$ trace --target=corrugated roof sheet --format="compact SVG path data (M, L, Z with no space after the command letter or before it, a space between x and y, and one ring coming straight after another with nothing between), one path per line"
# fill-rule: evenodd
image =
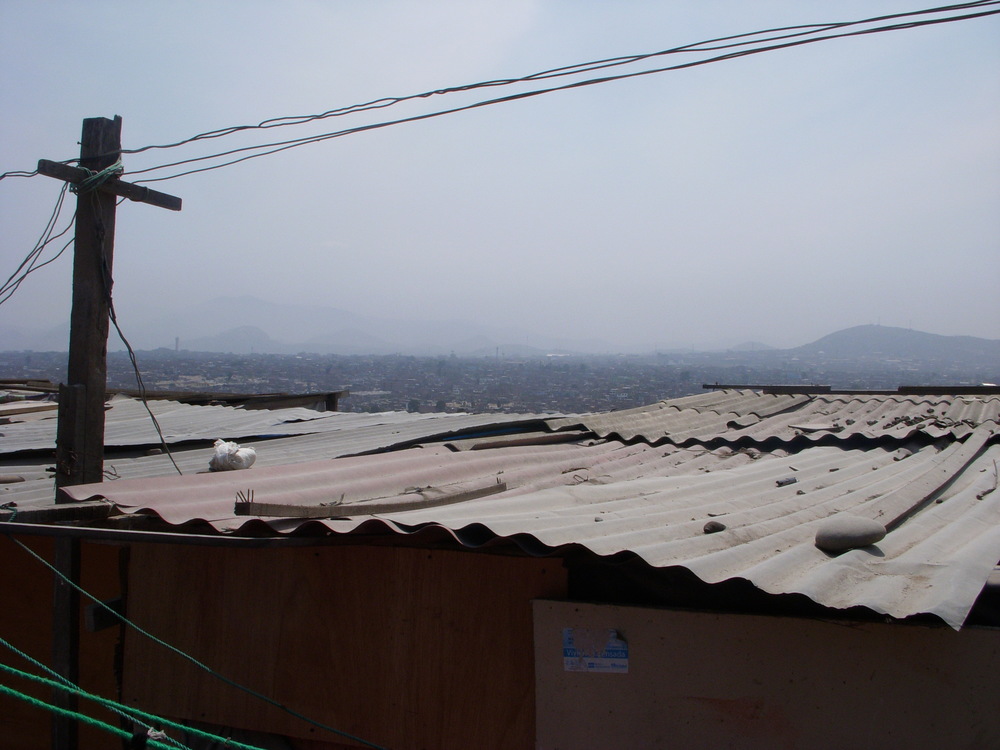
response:
M604 557L630 551L656 567L684 566L709 583L740 577L771 593L801 593L828 607L863 606L898 618L928 612L959 628L1000 556L1000 493L995 492L1000 447L992 443L992 430L982 430L965 443L950 441L901 449L814 445L797 453L626 445L616 441L455 452L443 445L268 469L73 487L74 499L103 497L128 512L152 513L175 525L204 521L219 533L307 533L320 528L342 534L370 530L373 524L404 535L435 525L470 547L509 538L536 555L578 544ZM889 524L891 531L880 544L834 556L814 547L815 528L828 517L846 512ZM331 518L247 517L236 514L237 493L253 489L255 502L316 506L328 503ZM465 502L447 502L451 488L488 487L502 480L507 490ZM705 534L706 521L724 522L724 532Z
M283 438L241 440L258 448L258 462L250 471L203 474L212 449L181 446L176 455L186 475L178 477L165 456L113 458L105 464L125 479L69 489L75 500L103 497L127 513L152 514L177 527L204 524L219 534L411 533L434 528L471 547L508 539L535 555L581 546L602 557L632 552L656 568L684 567L711 584L739 577L770 593L799 593L832 608L862 606L897 617L930 612L959 628L1000 557L1000 493L998 489L998 396L841 395L769 394L732 390L706 393L618 413L546 418L519 415L319 414L305 410L262 412L163 403L153 406L172 441L284 434ZM843 512L881 522L890 532L876 545L832 555L815 548L815 531L824 520ZM107 415L116 442L127 445L150 445L148 418L137 402L116 401ZM30 482L2 488L2 498L28 498L43 488L51 495L51 480L27 461ZM255 502L286 506L288 513L255 517L236 512L237 493L253 491ZM5 426L0 452L28 442L16 431L48 420ZM313 519L295 516L290 506L323 506ZM724 523L724 531L705 533L707 521ZM6 458L5 473L21 459Z
M719 391L659 403L626 411L551 420L550 425L556 429L582 424L600 436L618 436L624 440L667 441L681 445L693 442L736 441L748 439L755 442L773 440L788 442L800 437L815 441L826 438L904 439L919 432L934 438L945 436L962 438L982 424L1000 425L1000 396L867 394L863 395L821 394L816 395L759 393L752 391Z
M383 444L365 449L385 448L400 443L402 439L390 439L393 433L418 438L433 435L443 435L473 427L498 426L542 418L529 415L490 414L458 414L390 412L375 413L319 412L303 408L267 410L245 410L241 408L214 405L198 406L169 401L149 401L149 407L159 423L167 444L218 439L243 440L337 432L350 435L371 427L397 426L385 432ZM117 396L110 400L105 417L105 444L108 449L158 446L161 442L142 402L126 396ZM0 456L26 451L55 449L56 417L54 413L47 419L35 419L4 425L0 433Z
M388 450L416 442L450 440L457 446L470 447L491 439L501 439L507 430L519 434L538 422L530 415L478 414L412 414L401 411L374 414L340 413L338 417L321 422L313 420L290 423L306 429L325 428L314 433L273 438L235 438L243 446L254 448L257 454L255 468L285 465ZM155 431L145 414L145 425L136 416L134 407L142 405L118 400L107 416L109 430L129 437L127 448L152 448L157 454L136 456L110 452L106 455L105 470L108 481L172 476L177 473L170 458L160 450ZM211 444L218 437L233 439L231 434L216 432L218 409L230 420L229 427L243 415L242 410L229 407L203 407L172 403L167 411L176 422L187 424L191 435L198 420L202 420L203 439L200 444L177 444L176 437L168 439L173 460L184 475L207 471L214 450ZM51 503L54 495L53 455L23 455L0 458L0 474L22 477L27 481L0 485L0 504L15 502L21 507L36 507ZM25 425L5 425L0 439L0 456L25 451L40 434L48 450L53 451L55 422L53 418L42 433L32 429L30 438L15 430ZM281 420L282 413L262 422L258 418L261 412L245 412L249 419L240 428L263 425L265 430ZM496 438L475 437L497 433ZM572 436L556 435L560 439Z

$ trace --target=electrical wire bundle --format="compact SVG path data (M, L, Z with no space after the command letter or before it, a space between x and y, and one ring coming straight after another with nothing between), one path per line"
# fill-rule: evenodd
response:
M273 117L253 125L236 125L203 132L177 141L122 150L121 154L137 154L153 151L173 149L241 134L291 127L301 127L335 118L382 110L402 104L485 89L530 85L560 79L570 79L565 82L436 110L288 139L262 142L171 161L131 171L129 176L148 175L135 183L166 181L193 174L219 169L246 161L341 137L573 89L691 68L809 44L967 20L1000 14L1000 0L974 0L968 2L873 17L860 20L787 26L709 39L658 51L603 59L549 69L527 75L445 87L408 95L381 98L311 114ZM36 172L15 171L0 174L0 178L35 176ZM643 63L661 63L679 58L680 62L633 69ZM596 77L585 77L598 71L606 74ZM77 163L76 158L63 163Z

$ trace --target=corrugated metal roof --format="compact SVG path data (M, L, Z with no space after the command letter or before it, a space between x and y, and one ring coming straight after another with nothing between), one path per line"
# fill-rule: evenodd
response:
M938 395L913 395L769 394L750 391L718 391L625 411L551 420L549 425L556 429L582 425L603 437L617 436L625 440L641 439L650 442L669 441L679 445L720 440L735 442L746 439L758 442L773 440L788 442L800 437L815 441L831 436L841 439L854 437L904 439L919 432L934 438L945 436L963 438L979 425L1000 423L1000 396Z
M442 445L284 467L74 487L73 498L104 497L126 511L154 513L172 525L202 520L221 533L308 533L311 528L346 533L371 530L371 523L404 535L432 526L446 530L464 545L477 546L495 539L510 539L537 555L577 544L603 557L631 551L655 567L684 566L709 583L740 577L771 593L801 593L828 607L862 606L897 617L930 612L959 628L1000 556L1000 493L995 492L1000 447L992 443L993 430L982 429L964 443L952 441L899 448L814 445L799 452L663 447L616 442L499 448L455 453ZM886 523L891 531L879 544L832 556L813 544L817 526L830 516L846 512ZM316 506L329 503L330 519L250 518L235 513L237 493L253 490L256 502ZM504 481L506 491L463 502L447 502L450 488L488 485ZM707 535L704 524L712 519L725 524L726 530Z
M377 413L319 412L303 408L268 410L252 410L216 405L200 406L168 401L149 401L149 408L156 417L167 443L174 444L187 441L240 440L339 432L353 434L371 427L399 426L385 433L387 439L393 432L415 438L439 434L443 435L473 427L497 426L541 419L532 415L490 414L458 414L389 412ZM126 396L117 396L110 400L105 417L105 444L108 449L158 446L161 441L142 402ZM0 455L36 450L55 449L56 421L54 412L49 419L36 419L4 425L0 434ZM403 439L392 439L366 450L399 444Z
M769 394L750 391L717 391L666 401L636 409L580 416L485 414L441 414L317 412L308 409L248 410L223 406L196 406L167 401L149 402L169 444L219 439L242 440L328 433L350 435L370 428L397 425L385 438L395 432L407 438L387 439L365 450L383 449L425 436L447 434L478 426L503 425L542 420L553 430L584 427L602 437L617 436L626 441L669 442L681 445L694 442L789 441L802 437L813 441L833 436L842 439L853 437L904 439L919 432L934 438L948 436L963 438L979 425L1000 423L1000 396L836 395ZM155 447L160 441L142 403L122 395L112 400L106 416L106 445L110 448ZM56 424L54 415L47 419L36 418L5 425L0 436L0 455L54 448Z
M255 468L294 464L388 450L417 442L449 441L457 447L473 447L486 441L500 439L507 430L519 435L537 421L530 415L475 414L409 414L402 411L373 414L342 413L336 420L294 423L306 429L322 426L329 429L315 433L274 438L236 438L242 446L254 448L257 454ZM0 504L15 502L21 507L38 507L52 502L55 494L53 472L46 469L54 466L53 455L32 455L0 459L0 473L25 478L23 483L0 484ZM194 411L192 415L183 417L189 426L203 418L204 438L199 445L179 444L168 437L173 460L184 475L207 471L214 450L211 444L217 436L214 411L204 412L205 408L227 410L222 413L234 421L240 416L227 413L243 411L226 407L204 407L176 404L175 414ZM173 476L177 471L167 454L159 453L158 443L151 445L156 454L139 456L108 453L104 459L107 481ZM118 404L108 414L108 422L121 435L132 429L136 430L135 441L157 438L146 414L146 425L135 421L134 404ZM0 441L0 455L25 451L33 439L10 433L14 425L6 425ZM44 440L54 442L55 419L46 427ZM248 425L253 425L259 412L249 412ZM150 442L137 442L132 448L150 447ZM498 432L497 438L476 437ZM54 445L47 442L47 450L54 450Z
M69 489L73 499L105 498L128 513L151 513L176 526L202 522L219 534L410 533L433 527L471 547L506 539L537 555L579 545L602 557L633 552L653 567L685 567L710 584L740 577L771 593L799 593L829 607L862 606L897 617L930 612L959 628L1000 557L1000 494L997 490L999 397L991 396L792 394L732 390L706 393L622 412L545 419L528 415L323 414L300 409L265 412L161 403L152 405L171 442L232 437L258 449L257 465L248 471L204 474L212 448L181 445L174 453L186 476L176 476L166 456L112 457L105 465L124 479ZM879 544L832 556L813 544L822 521L843 512L879 521L890 530ZM112 444L147 445L158 442L140 403L116 400L107 416ZM237 493L253 490L255 503L330 507L316 512L327 518L249 517L236 512ZM52 500L52 479L37 465L25 460L28 482L2 487L0 498ZM31 442L20 430L46 423L53 440L55 420L37 420L3 427L0 453ZM726 530L706 534L706 522L723 522ZM3 460L5 474L17 469L17 457ZM470 500L469 489L490 493Z

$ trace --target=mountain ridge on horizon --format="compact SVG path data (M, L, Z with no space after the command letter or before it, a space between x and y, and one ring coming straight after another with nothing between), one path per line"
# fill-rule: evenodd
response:
M727 347L615 346L600 340L555 337L458 320L422 321L369 317L332 307L272 303L246 295L217 298L185 309L182 313L167 316L150 313L145 321L132 321L127 332L135 350L171 349L220 353L380 355L384 354L486 356L502 353L507 356L642 354L683 354L728 352L757 357L781 353L811 355L822 353L829 357L938 358L977 356L1000 356L1000 339L943 335L878 324L865 324L841 329L798 347L779 348L754 340ZM38 331L0 328L0 348L9 351L67 351L69 323ZM119 343L113 335L109 341L109 350L116 350ZM216 331L206 331L205 320L213 322ZM224 327L228 320L239 324Z

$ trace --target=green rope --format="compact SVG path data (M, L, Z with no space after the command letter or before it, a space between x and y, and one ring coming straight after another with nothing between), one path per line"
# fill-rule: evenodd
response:
M159 717L149 714L84 691L67 678L19 649L1 637L0 644L35 667L50 675L53 680L29 673L20 671L0 663L0 670L16 674L26 679L48 685L52 688L69 692L101 704L106 708L124 718L148 730L158 725L167 725L171 723ZM186 750L186 746L178 741L167 738L177 747ZM145 718L151 722L146 724L141 718ZM179 724L176 728L186 728Z
M79 195L84 194L96 189L109 180L116 178L124 172L123 164L120 157L115 163L104 169L96 172L91 170L85 170L90 174L80 182L70 187L71 191Z
M112 614L118 619L142 635L184 659L228 685L252 696L306 723L376 750L387 750L386 748L312 719L284 705L278 701L230 679L214 670L178 648L156 637L119 613L72 581L50 563L10 534L6 534L8 538L45 566L68 585L94 603Z
M133 708L118 703L75 687L16 669L0 662L0 671L6 672L14 676L41 684L51 688L63 690L72 693L110 709L119 708L132 713L150 722L152 726L161 726L188 733L195 736L241 750L263 750L263 748L243 743L210 733ZM174 747L184 747L181 743L175 740L167 740L175 743Z
M0 693L23 701L31 705L67 718L72 718L84 724L92 726L125 739L131 739L133 735L127 731L115 726L78 712L56 706L16 690L0 683ZM146 746L152 748L161 748L165 750L175 750L174 746L149 738Z

